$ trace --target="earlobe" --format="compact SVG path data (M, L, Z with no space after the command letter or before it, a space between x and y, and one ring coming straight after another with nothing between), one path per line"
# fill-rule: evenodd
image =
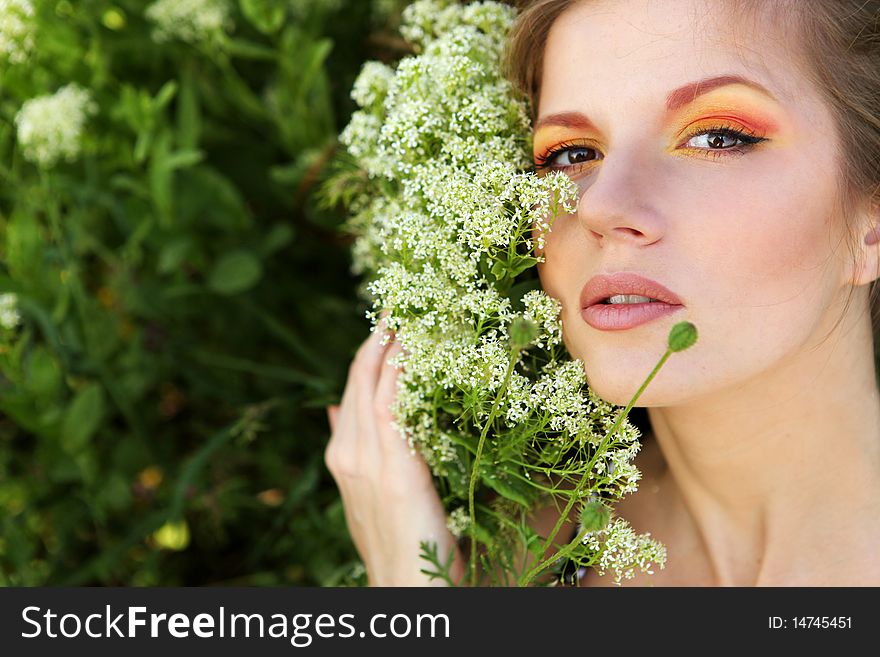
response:
M864 285L880 278L880 217L876 212L870 225L863 237L863 246L861 250L861 261L854 271L852 282L854 286Z
M868 231L864 238L864 245L872 246L880 242L880 225L875 224L872 229Z

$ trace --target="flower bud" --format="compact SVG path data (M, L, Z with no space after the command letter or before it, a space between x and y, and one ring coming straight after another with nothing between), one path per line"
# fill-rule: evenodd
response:
M689 348L697 341L697 330L694 324L687 322L680 322L673 326L670 332L668 340L668 347L673 352L679 352Z
M591 533L605 528L609 523L611 515L611 509L598 499L591 499L582 506L580 513L580 523L583 529Z
M528 348L538 337L538 326L532 321L523 317L518 317L511 322L509 329L510 343L511 347L517 350Z

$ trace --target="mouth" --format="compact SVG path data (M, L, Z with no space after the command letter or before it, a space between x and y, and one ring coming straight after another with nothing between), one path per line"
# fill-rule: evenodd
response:
M626 305L645 303L657 303L661 300L650 298L645 296L637 295L617 294L602 300L599 303L607 305L619 305L628 304Z
M666 287L657 282L634 273L619 272L614 274L593 276L583 289L581 295L581 314L585 321L598 330L608 331L629 329L676 312L684 308L682 301Z

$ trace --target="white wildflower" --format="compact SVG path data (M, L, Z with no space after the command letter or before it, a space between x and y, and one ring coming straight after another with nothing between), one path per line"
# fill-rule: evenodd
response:
M667 556L665 546L650 537L650 533L636 534L627 521L618 517L602 530L588 533L582 538L583 543L600 554L597 564L597 572L603 576L608 569L613 571L615 584L620 585L623 579L633 579L636 568L647 574L653 574L654 565L664 569Z
M42 167L50 167L61 159L71 161L79 155L81 149L82 135L88 117L97 111L97 104L93 101L89 91L72 83L63 87L53 94L36 97L25 102L15 117L18 141L26 158Z
M457 538L459 538L467 532L470 525L470 520L468 510L464 507L458 507L449 514L447 520L447 527L452 534Z
M546 337L546 346L550 347L560 344L562 340L562 327L560 318L561 306L558 301L540 290L531 290L524 295L522 299L525 310L524 317L536 323ZM543 342L538 342L537 346L541 347L545 346ZM581 384L585 383L584 377L579 377ZM582 367L576 368L582 372Z
M390 178L394 160L379 151L378 145L380 133L381 121L377 116L366 111L355 111L349 123L344 129L339 138L341 143L347 146L348 152L355 157L369 175L374 177L379 176Z
M519 276L541 260L540 251L556 217L576 212L579 190L569 177L559 172L537 177L530 169L528 108L501 74L502 54L515 11L495 2L458 3L452 0L419 0L404 10L402 32L418 54L404 58L395 68L373 61L362 68L351 94L359 108L339 138L364 174L365 190L353 205L348 226L354 235L353 270L369 277L364 289L373 307L366 315L375 323L381 309L402 350L395 360L400 369L393 415L410 448L421 453L433 474L444 481L445 498L458 507L449 516L450 531L459 536L471 521L460 502L466 500L477 443L485 438L482 465L488 472L480 480L517 505L527 504L528 495L518 488L563 467L565 476L592 463L589 495L598 492L609 502L635 490L640 474L632 462L639 448L637 429L627 420L609 436L619 410L597 397L587 386L583 363L568 357L562 345L561 305L541 290L526 291L537 282ZM606 567L631 563L624 531L617 525L604 542Z
M462 7L451 0L417 0L405 8L402 19L401 33L407 41L417 46L424 46L437 38L462 25L478 28L498 40L499 45L511 23L515 13L513 8L494 2L476 3Z
M372 109L381 106L394 79L394 71L380 62L369 61L364 64L354 84L351 94L352 99L362 108Z
M584 432L589 406L582 392L585 382L582 364L574 360L550 363L530 389L527 404L531 410L549 416L549 427L552 431L565 432L572 436L578 436Z
M19 325L21 318L18 308L18 296L14 293L2 293L0 296L0 326L10 330Z
M0 56L5 56L12 64L19 64L25 62L34 48L35 41L34 36L35 26L33 6L31 0L0 0Z
M226 0L158 0L145 9L145 16L156 25L152 34L154 41L161 43L177 39L191 43L207 40L231 27L230 16L230 8Z

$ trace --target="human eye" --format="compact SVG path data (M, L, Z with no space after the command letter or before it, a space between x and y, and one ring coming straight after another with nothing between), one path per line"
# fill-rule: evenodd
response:
M729 124L721 124L702 128L690 134L683 143L683 147L702 151L708 156L714 157L730 155L742 155L760 142L767 141L767 139L746 129L738 129Z
M582 143L574 142L563 142L534 157L535 165L535 171L539 173L548 171L557 170L570 174L578 172L588 167L601 158L601 154L595 149Z

